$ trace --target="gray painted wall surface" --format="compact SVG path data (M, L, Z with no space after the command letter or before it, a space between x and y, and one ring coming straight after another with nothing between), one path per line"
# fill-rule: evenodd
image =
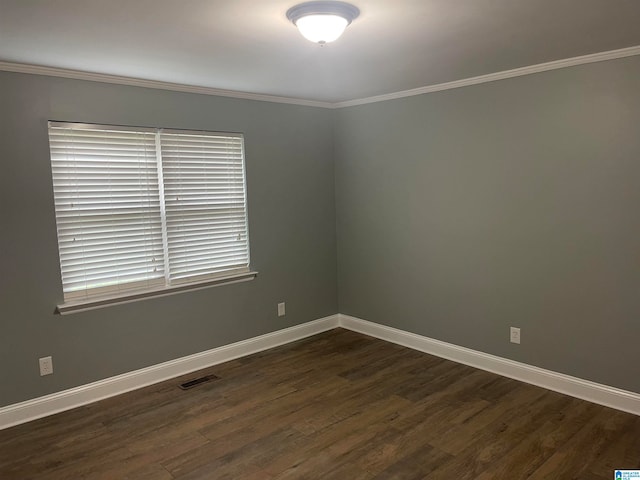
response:
M340 312L452 343L640 393L640 155L640 56L560 70L421 96L344 109L335 112L334 130L336 173L339 299ZM509 326L522 327L522 345L509 344Z
M0 72L0 366L0 407L340 312L557 371L640 392L637 347L640 336L640 187L640 91L640 58L635 57L336 111ZM245 133L252 266L261 272L257 280L60 317L51 312L62 301L46 126L47 119L241 132ZM50 354L54 359L55 375L39 378L37 358ZM508 326L522 327L523 343L519 347L508 342ZM287 317L276 317L276 302L287 301Z
M320 109L8 73L0 73L0 293L0 406L32 398L337 313L334 181L330 111ZM47 133L48 119L112 124L244 132L245 138L252 267L261 273L256 280L61 317L53 314L56 304L62 301ZM38 357L53 355L55 374L47 377L39 377ZM277 318L275 305L281 300L287 303L287 317Z

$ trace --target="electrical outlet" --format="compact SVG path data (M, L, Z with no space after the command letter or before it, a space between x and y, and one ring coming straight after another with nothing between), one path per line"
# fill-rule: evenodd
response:
M41 376L49 375L53 374L53 365L52 358L53 357L49 356L48 357L44 357L39 359L40 373Z
M280 302L282 303L278 303L277 310L279 318L280 317L285 316L286 313L285 308L285 302Z
M520 344L521 342L521 333L520 328L514 327L510 327L510 339L511 343Z

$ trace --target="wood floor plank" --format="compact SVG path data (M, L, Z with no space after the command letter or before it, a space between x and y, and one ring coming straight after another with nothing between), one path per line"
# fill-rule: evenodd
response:
M27 424L0 431L0 480L122 479L187 480L279 480L294 479L315 480L461 479L486 480L517 479L611 479L614 468L640 469L640 418L342 329L334 330ZM215 375L220 378L185 391L178 388L179 383L204 375Z
M593 416L600 407L592 404L574 399L570 403L559 416L545 421L533 432L513 447L505 457L504 461L494 462L488 466L482 474L477 477L478 480L489 480L499 478L529 478L533 473L537 469L554 454L556 450L570 440Z
M398 409L406 407L407 401L398 397L392 397L368 404L371 408L354 411L353 414L322 429L305 436L305 440L298 443L297 447L278 455L270 456L263 469L275 475L287 470L292 474L296 471L300 476L304 472L309 475L324 471L330 466L333 468L344 459L344 453L356 445L361 445L374 437L378 431L389 428L389 424L396 417ZM339 456L341 461L336 461Z
M422 445L412 451L410 455L404 456L398 459L373 478L376 480L421 480L427 478L446 478L437 476L432 477L432 473L438 468L452 459L450 455L435 448L429 445Z
M536 480L552 478L576 478L590 476L605 478L611 478L613 472L601 458L609 445L619 437L619 433L632 421L627 414L602 407L580 430L563 445L544 463L528 477L532 480ZM581 451L581 456L575 453ZM639 430L636 434L640 434Z

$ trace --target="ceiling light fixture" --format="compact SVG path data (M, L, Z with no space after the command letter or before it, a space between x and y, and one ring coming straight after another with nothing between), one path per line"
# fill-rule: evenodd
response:
M337 1L311 1L294 6L288 10L286 16L291 21L297 26L301 34L310 41L323 45L334 41L340 37L348 25L358 16L360 12L358 8L348 3Z

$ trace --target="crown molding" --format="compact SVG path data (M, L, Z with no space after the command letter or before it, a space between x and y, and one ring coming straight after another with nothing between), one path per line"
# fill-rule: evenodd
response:
M565 59L499 72L438 84L392 93L335 103L332 108L343 108L373 103L442 91L517 77L586 64L640 55L640 45L626 48Z
M181 84L122 76L94 73L75 70L0 61L0 71L59 77L98 82L158 89L180 92L208 95L250 100L306 106L322 108L333 108L333 103L318 101L252 93Z
M0 61L0 71L4 71L75 79L148 88L233 98L322 108L337 109L374 103L454 89L570 67L640 55L640 45L632 47L580 56L463 79L386 94L339 102L327 102L269 95L158 81L114 75L94 73L75 70Z

